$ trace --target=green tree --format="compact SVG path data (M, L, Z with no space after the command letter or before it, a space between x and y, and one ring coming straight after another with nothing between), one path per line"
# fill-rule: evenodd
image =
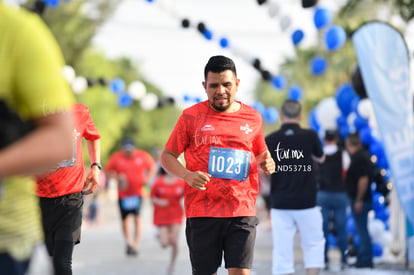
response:
M55 8L47 7L42 15L42 17L56 38L62 50L67 64L71 65L76 68L86 50L90 47L92 39L97 31L110 17L123 0L96 0L92 1L72 0L67 2L61 1L60 5ZM34 6L35 0L30 0L24 6L30 8Z

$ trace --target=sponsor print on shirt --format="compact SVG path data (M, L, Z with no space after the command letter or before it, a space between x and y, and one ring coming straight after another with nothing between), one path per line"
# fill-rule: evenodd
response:
M305 158L303 150L299 149L282 148L280 142L279 142L275 150L277 160L279 163L284 161L285 160L298 160L303 159ZM301 164L297 163L299 164L276 164L276 168L275 172L310 172L312 169L312 165L308 164Z
M240 181L245 181L249 175L250 161L251 157L251 153L247 151L234 149L214 147L211 147L210 150L208 171L211 176L217 178L232 179Z
M73 154L71 159L65 160L59 163L58 168L58 169L60 168L71 167L75 165L77 158L77 140L81 134L75 128L73 131Z

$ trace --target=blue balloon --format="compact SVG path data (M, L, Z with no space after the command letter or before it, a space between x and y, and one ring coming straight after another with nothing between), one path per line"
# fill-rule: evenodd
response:
M266 122L270 124L274 124L278 121L279 117L279 114L275 107L267 107L265 110L264 114L264 118Z
M326 70L327 66L327 62L325 58L321 56L316 56L318 57L314 57L311 61L311 71L313 75L319 75L323 74Z
M374 258L375 257L380 257L383 253L383 249L381 245L377 243L373 243L372 246L372 250Z
M355 247L358 248L359 248L360 244L360 238L358 234L355 234L353 239Z
M129 94L127 93L123 93L119 95L118 100L118 105L121 107L126 107L130 106L133 102L133 100Z
M208 40L212 40L213 36L213 35L212 31L211 31L207 29L205 29L204 33L203 31L203 36Z
M342 114L339 116L338 116L336 120L338 128L342 126L348 126L347 117L346 115Z
M326 239L329 248L336 248L337 246L337 241L335 235L334 235L330 233L329 235L328 233L327 239L327 241Z
M350 127L347 124L339 126L339 131L338 129L339 135L339 137L342 139L344 139L350 134L351 130L350 132Z
M289 99L297 101L301 101L300 100L302 97L302 88L298 85L292 85L289 90L288 97Z
M111 90L115 93L118 93L116 94L123 92L125 89L125 83L122 79L118 78L116 78L112 80L109 85Z
M372 131L371 128L367 127L366 127L359 129L359 135L361 142L365 145L370 145L373 139L372 135Z
M330 27L325 34L325 44L326 48L330 51L334 51L338 49L343 46L346 41L347 37L345 30L341 27L337 25L333 25L335 26Z
M386 232L387 231L391 230L390 229L390 224L388 220L384 222Z
M385 154L383 155L382 156L378 158L377 162L377 166L384 169L388 169L389 168L389 164L387 159L385 155Z
M381 193L377 192L373 192L372 194L372 198L373 208L374 212L378 212L383 210L385 207L385 199L383 195Z
M333 19L333 15L331 11L325 8L320 7L315 10L314 16L313 18L315 27L319 30L331 23Z
M187 94L184 94L183 97L184 102L188 102L191 101L191 96Z
M59 0L46 0L44 1L46 5L47 6L54 8L58 7L59 3Z
M285 77L281 75L277 75L279 76L274 76L271 78L271 82L273 86L277 89L282 89L286 87L287 81Z
M317 119L317 117L315 109L314 109L309 112L309 118L308 120L311 128L317 132L319 132L320 128L320 125Z
M352 216L349 216L346 221L347 234L351 236L355 236L357 233L354 220Z
M227 38L224 37L220 39L219 43L222 48L227 48L229 46L229 42Z
M203 100L199 97L195 97L194 100L196 103L199 103Z
M302 40L304 36L304 32L300 29L298 29L294 31L292 35L292 41L295 46L297 46Z
M357 96L353 89L352 85L350 83L346 83L344 84L343 84L339 87L338 88L335 95L337 104L343 115L347 116L351 113L354 99L358 97Z
M372 138L370 143L369 146L369 151L371 155L375 155L378 159L379 158L385 157L385 153L384 148L382 142L374 138Z
M357 114L355 119L353 123L354 123L355 128L358 130L368 127L369 127L368 121L369 120Z
M388 220L390 216L390 212L387 207L384 207L384 208L378 211L375 211L375 218L376 218L384 222L388 221Z
M256 110L257 110L263 117L265 113L265 106L260 102L256 102L254 103L253 103L252 107Z

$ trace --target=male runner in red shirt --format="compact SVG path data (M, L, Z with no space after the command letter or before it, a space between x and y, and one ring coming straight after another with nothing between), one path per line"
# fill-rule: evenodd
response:
M90 115L88 107L82 104L75 103L72 110L74 120L73 139L73 154L72 158L61 162L57 170L37 177L37 194L40 198L40 203L42 215L43 228L45 236L46 244L49 254L52 257L55 274L72 274L72 257L74 245L80 243L82 216L83 194L89 194L95 191L99 184L99 173L101 168L100 159L100 136ZM82 138L87 139L87 144L89 157L92 164L91 169L85 179L85 173L82 143Z
M231 59L223 56L212 56L205 67L203 85L209 100L197 104L183 111L171 135L161 156L161 163L166 170L187 182L185 190L186 235L189 248L193 274L215 274L221 263L224 251L225 266L230 274L249 274L252 264L257 222L255 207L258 191L259 172L258 165L266 175L274 172L275 164L268 151L264 140L261 116L256 110L234 99L240 82L237 78L235 65ZM176 159L184 152L186 168Z
M139 248L142 229L142 222L140 216L140 212L142 204L143 192L144 187L155 175L157 170L155 161L149 153L143 150L136 149L134 141L129 138L125 138L122 145L122 150L114 153L109 159L105 169L109 174L109 176L114 176L118 182L118 196L122 222L122 228L127 244L126 255L137 256ZM129 229L128 217L131 213L134 217L135 234L132 238Z

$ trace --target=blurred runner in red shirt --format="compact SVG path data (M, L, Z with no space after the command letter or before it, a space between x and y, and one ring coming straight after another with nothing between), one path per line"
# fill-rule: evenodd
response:
M170 263L168 270L168 274L172 274L174 269L175 260L178 253L178 246L177 244L180 231L184 216L184 212L182 204L182 200L184 196L184 192L185 182L165 172L165 171L161 166L159 170L159 175L155 181L151 189L151 197L154 207L154 212L153 219L154 225L158 227L159 231L159 239L160 243L163 248L170 246L172 247L172 251Z
M118 192L119 204L122 221L122 228L127 244L126 255L136 256L138 253L142 229L142 222L140 216L140 212L142 204L142 200L144 195L143 189L155 175L157 171L156 164L154 160L150 154L143 150L136 149L134 141L129 138L125 138L122 144L122 150L114 153L109 159L105 169L110 177L115 177L118 182ZM131 213L134 217L135 234L132 238L129 228L128 217Z
M74 245L80 242L82 218L83 198L83 194L89 194L95 191L99 184L99 173L101 169L100 158L100 135L90 115L88 107L82 104L76 103L72 109L74 121L73 138L73 154L71 159L62 161L57 170L37 177L37 194L40 198L40 202L43 226L47 248L50 256L52 256L55 274L72 274L72 257ZM91 169L85 180L85 172L82 142L82 138L86 138L89 157L91 162Z

